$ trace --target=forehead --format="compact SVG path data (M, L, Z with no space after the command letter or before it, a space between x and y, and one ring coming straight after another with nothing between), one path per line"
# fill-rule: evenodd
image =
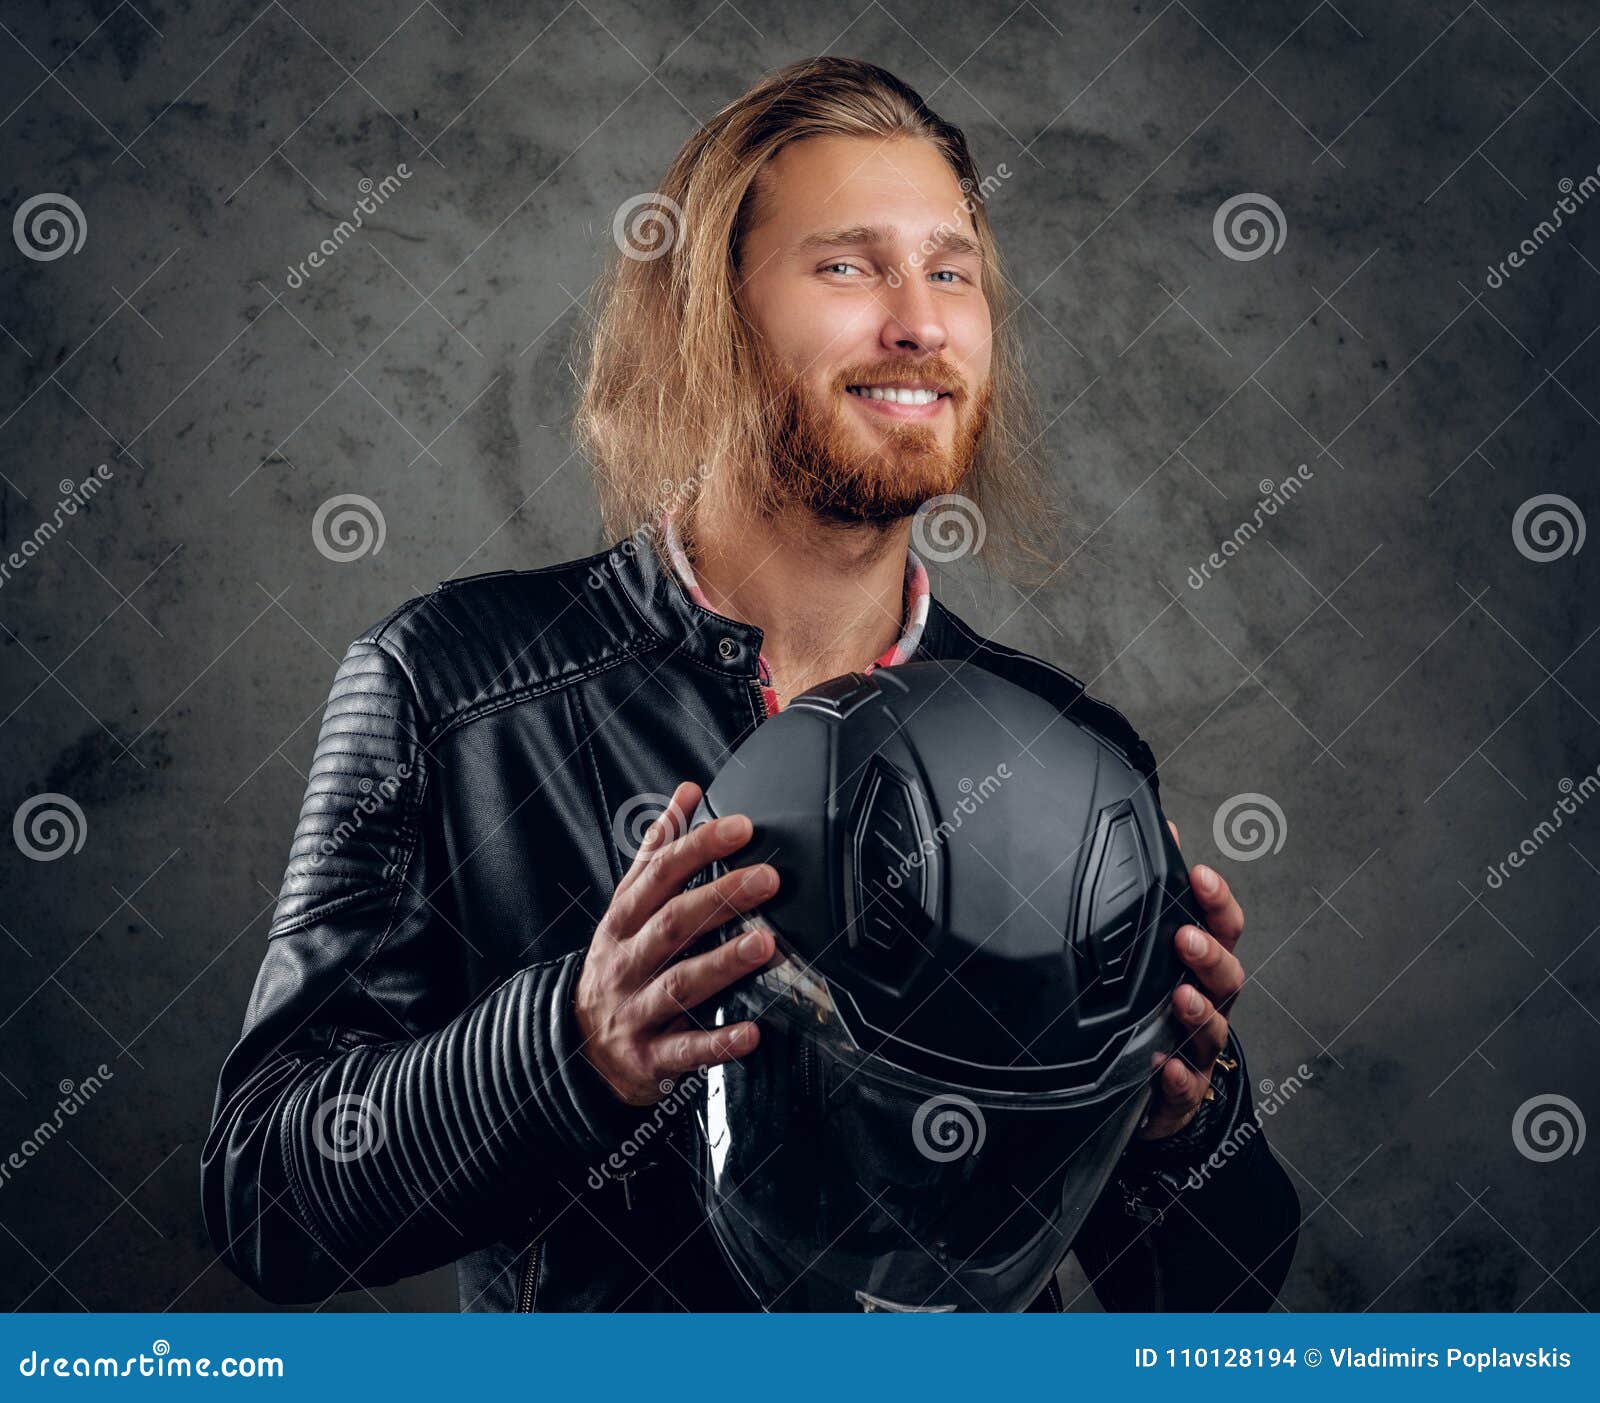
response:
M888 226L908 243L918 242L940 225L977 237L956 175L933 142L918 138L818 136L791 143L770 160L761 175L756 224L749 234L750 244L780 253L819 230L858 225Z

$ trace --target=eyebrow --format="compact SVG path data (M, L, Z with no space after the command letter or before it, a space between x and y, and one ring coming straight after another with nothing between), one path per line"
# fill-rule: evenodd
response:
M800 240L795 246L798 252L810 253L850 247L885 245L895 241L896 232L887 226L857 226L813 233ZM926 239L933 245L933 250L982 258L982 249L973 239L957 231L942 227Z

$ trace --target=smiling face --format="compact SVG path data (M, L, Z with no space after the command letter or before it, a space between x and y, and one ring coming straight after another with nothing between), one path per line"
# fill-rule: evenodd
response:
M825 136L793 142L772 159L760 177L759 222L747 234L740 249L740 305L756 332L761 389L776 409L769 448L772 472L788 498L822 516L845 521L888 522L911 515L928 498L960 489L989 418L991 318L982 283L983 257L958 179L934 144L924 140Z

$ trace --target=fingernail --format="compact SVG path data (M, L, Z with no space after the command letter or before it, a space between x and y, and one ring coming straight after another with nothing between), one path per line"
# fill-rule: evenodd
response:
M745 836L749 825L749 819L743 815L734 815L716 821L716 836L720 839L731 840Z
M1205 937L1195 927L1188 927L1181 937L1185 951L1193 955L1199 955L1205 950Z
M777 879L776 872L769 867L762 867L751 873L747 881L747 890L754 894L765 894L771 892L777 885Z
M742 936L738 942L738 952L743 959L754 960L761 957L764 953L764 936L756 931Z
M1185 999L1186 1010L1191 1014L1197 1014L1201 1008L1201 999L1199 993L1191 987L1186 990Z
M733 1032L729 1039L730 1046L736 1050L747 1048L750 1044L752 1039L751 1029L747 1026L742 1026Z
M1218 874L1212 869L1203 865L1197 865L1194 871L1194 881L1201 891L1207 893L1215 892L1218 882Z

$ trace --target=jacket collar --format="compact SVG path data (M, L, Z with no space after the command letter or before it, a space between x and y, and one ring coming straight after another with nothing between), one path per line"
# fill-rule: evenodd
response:
M763 634L759 627L724 617L692 600L661 553L653 526L617 542L605 557L622 590L650 630L698 663L730 676L755 677ZM926 622L913 659L974 662L1032 691L1091 726L1124 750L1152 780L1152 791L1159 800L1154 754L1118 709L1088 696L1083 682L1049 662L986 639L930 593Z
M859 672L869 673L879 666L893 666L909 660L915 655L929 610L930 590L927 570L908 546L904 565L900 612L901 630L898 637L873 660L860 665ZM697 580L680 535L674 511L669 506L658 518L660 553L667 559L679 584L695 603L710 610L710 602ZM768 660L763 650L758 657L757 672L767 715L775 715L781 708Z
M693 599L673 568L658 522L614 543L605 555L611 571L651 630L698 662L722 672L749 677L757 676L764 632L758 626L724 616ZM956 643L948 624L947 612L930 591L927 600L927 614L910 658L945 657Z
M727 674L755 676L763 634L759 627L723 616L691 599L664 558L654 523L613 544L606 555L607 564L630 601L652 631L697 662Z

